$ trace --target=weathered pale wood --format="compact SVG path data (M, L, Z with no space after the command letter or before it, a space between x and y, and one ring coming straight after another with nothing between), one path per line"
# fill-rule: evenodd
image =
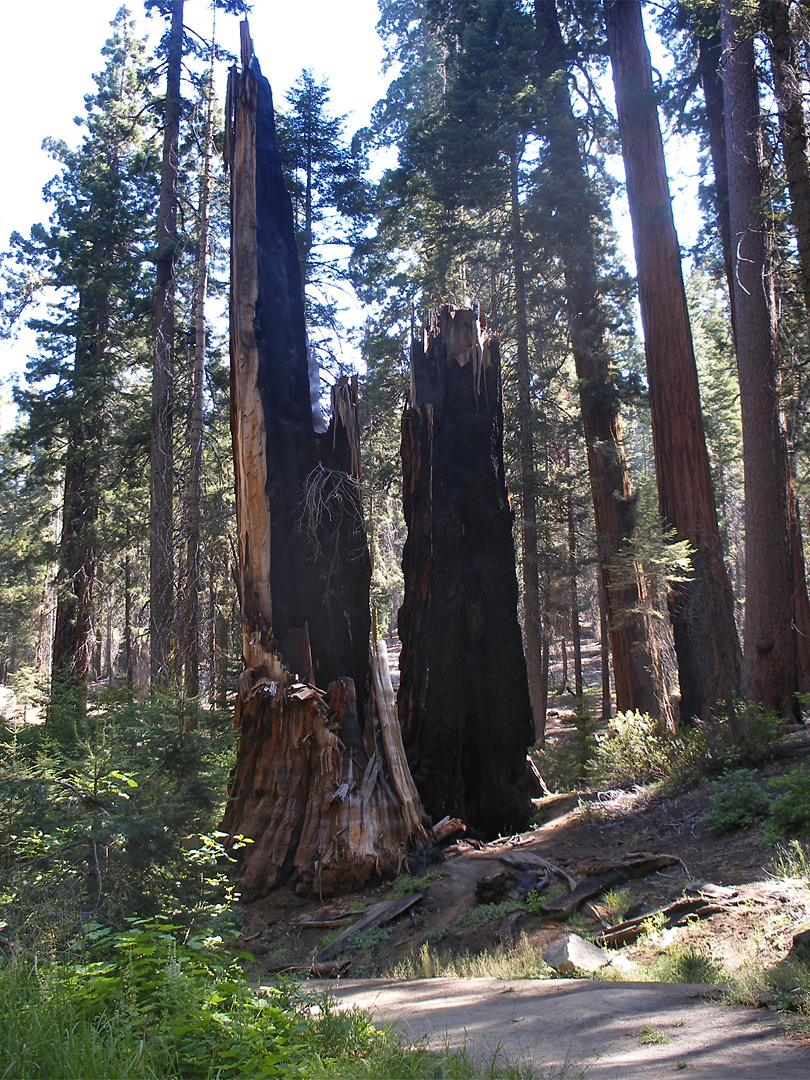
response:
M409 896L394 900L377 902L363 916L350 926L316 955L314 962L318 964L327 961L345 949L353 936L367 930L386 924L403 913L423 898L424 893L414 893Z

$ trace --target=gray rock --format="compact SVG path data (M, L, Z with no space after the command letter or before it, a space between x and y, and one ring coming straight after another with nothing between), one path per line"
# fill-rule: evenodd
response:
M561 974L569 974L576 970L592 972L609 964L612 958L607 952L590 942L573 933L551 943L543 954L544 962Z

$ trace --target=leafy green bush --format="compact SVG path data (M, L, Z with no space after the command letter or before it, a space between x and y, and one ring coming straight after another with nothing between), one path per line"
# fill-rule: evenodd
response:
M67 746L53 740L50 726L0 730L0 892L16 941L43 951L61 950L80 924L89 919L119 924L126 915L186 911L185 918L226 917L228 886L220 866L222 847L210 834L221 816L234 740L222 718L208 714L195 732L183 732L182 704L165 700L141 703L115 691L90 702L82 736Z
M590 771L594 780L625 786L663 780L671 773L674 741L670 736L661 734L658 722L648 714L637 711L627 711L619 713L608 721L609 731L598 736L595 756Z
M77 965L32 965L17 961L0 968L0 989L5 1005L0 1014L0 1058L4 1076L63 1078L200 1078L238 1076L294 1078L409 1075L428 1075L426 1055L408 1053L399 1041L375 1030L368 1017L356 1012L337 1014L326 996L309 993L290 983L252 993L240 968L191 938L184 945L174 938L178 928L161 922L133 922L130 929L120 934L98 925L88 929L92 958Z
M714 832L721 833L762 824L766 821L771 805L771 800L767 792L756 782L754 771L746 769L737 769L718 780L711 783L711 807L705 816L705 821Z
M770 808L771 832L777 835L785 836L806 835L810 834L810 771L803 766L797 766L784 776L775 778L770 781L771 788L778 793L774 798Z

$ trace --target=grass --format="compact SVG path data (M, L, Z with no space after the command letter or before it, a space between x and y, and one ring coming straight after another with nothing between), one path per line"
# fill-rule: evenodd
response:
M737 971L726 988L725 999L729 1003L769 1009L798 1017L800 1031L806 1035L810 1032L810 964L800 959L789 959L772 968L764 969L759 965L748 965Z
M316 996L291 983L269 988L259 995L250 994L234 968L210 971L211 980L205 983L192 972L183 974L183 950L157 959L147 988L116 983L114 964L89 973L88 966L40 965L15 960L0 967L0 989L5 1007L0 1012L0 1076L17 1080L193 1080L249 1076L294 1080L338 1080L349 1076L362 1080L552 1080L543 1070L507 1063L498 1053L481 1066L464 1052L409 1047L394 1031L378 1031L366 1015L356 1010L336 1011L326 995ZM558 1080L575 1075L566 1068Z
M792 839L785 845L778 845L770 869L775 876L784 880L798 880L806 882L810 881L810 846L796 839Z
M388 972L389 977L399 979L437 978L450 977L460 978L487 977L506 979L541 978L552 977L554 973L544 962L524 933L513 945L475 954L465 951L459 954L434 950L428 943L423 943L417 953L398 962Z
M664 1044L669 1042L669 1036L658 1028L650 1025L645 1025L641 1030L638 1037L641 1044L648 1045Z
M685 945L674 945L663 953L647 971L647 977L652 981L686 983L717 984L726 981L727 977L720 966L715 963L710 956L698 949Z

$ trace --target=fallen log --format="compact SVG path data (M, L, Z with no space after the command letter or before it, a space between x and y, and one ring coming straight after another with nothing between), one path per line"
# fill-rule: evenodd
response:
M375 904L359 919L350 926L316 955L314 963L318 964L330 959L347 947L351 938L357 934L386 924L399 916L423 898L424 893L415 893L404 898L388 901L382 901Z
M699 898L678 901L666 907L631 920L627 920L608 928L594 939L597 945L610 948L617 948L634 943L650 924L650 919L660 923L660 928L665 929L680 925L690 918L704 918L729 910L726 905L719 904Z
M650 855L642 853L634 853L626 857L621 864L606 868L598 873L591 873L570 892L541 906L544 913L564 917L572 913L588 900L602 892L635 878L645 876L681 862L680 858L669 855Z

